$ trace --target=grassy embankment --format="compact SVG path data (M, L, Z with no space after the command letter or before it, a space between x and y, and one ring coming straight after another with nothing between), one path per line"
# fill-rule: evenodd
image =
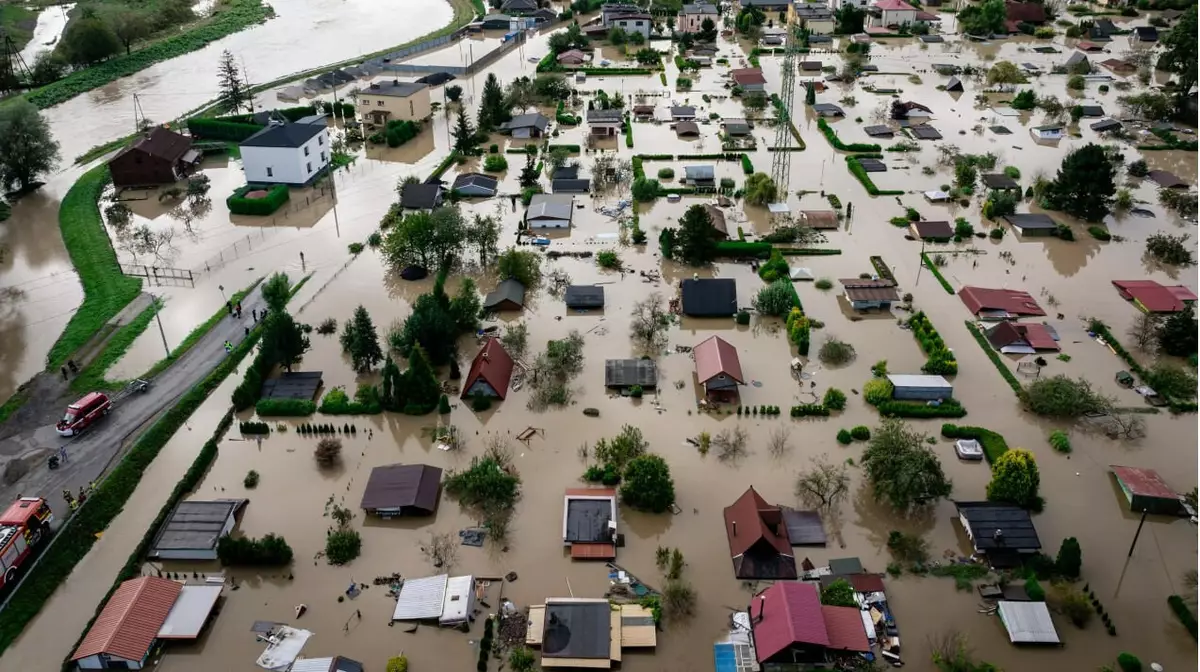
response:
M15 50L20 51L27 45L31 38L37 22L38 12L19 5L11 4L2 4L0 8L0 33L7 34L12 41Z

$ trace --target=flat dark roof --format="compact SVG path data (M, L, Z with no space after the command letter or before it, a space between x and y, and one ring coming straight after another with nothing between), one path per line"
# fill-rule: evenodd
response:
M1044 214L1026 213L1020 213L1003 216L1006 221L1017 228L1035 230L1045 230L1056 229L1057 225L1053 219L1048 215Z
M607 532L608 523L612 518L612 502L607 499L579 499L569 498L566 503L567 508L566 517L566 536L564 541L571 542L612 542L611 536Z
M440 481L443 470L436 467L419 464L394 464L374 468L371 473L360 504L361 508L369 510L386 509L411 509L413 513L433 513L437 510Z
M610 607L607 601L593 602L575 602L571 603L551 602L546 604L542 646L542 657L556 658L608 659L610 655L611 626Z
M162 551L211 550L215 548L227 521L230 516L235 514L248 500L242 499L236 500L186 501L179 503L171 513L158 532L150 552L151 557Z
M957 509L970 528L975 546L981 552L1029 550L1037 550L1042 547L1029 512L1016 506L989 502L956 502Z
M595 285L572 285L567 287L564 293L564 301L568 308L602 308L605 303L605 296L603 286Z
M262 393L263 398L278 399L295 399L312 400L322 383L322 371L304 371L302 372L286 372L277 378L271 378L263 382Z
M644 388L657 386L657 368L654 360L644 359L610 359L605 361L605 387L626 387L638 384Z
M682 283L682 311L684 315L703 317L731 316L737 311L736 281L731 278L703 278L701 279L685 279Z

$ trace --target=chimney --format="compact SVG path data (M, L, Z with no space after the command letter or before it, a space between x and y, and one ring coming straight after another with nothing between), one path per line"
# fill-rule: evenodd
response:
M733 534L736 538L737 534L737 525L736 521L732 521L732 526Z
M393 79L393 85L397 86L400 84L398 80L399 79Z
M994 542L998 545L1004 545L1005 542L1003 533L1001 529L996 529L993 534L993 538Z

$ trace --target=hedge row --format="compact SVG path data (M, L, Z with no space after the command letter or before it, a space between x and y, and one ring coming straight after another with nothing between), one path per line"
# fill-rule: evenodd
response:
M812 416L822 417L826 417L830 415L830 410L822 404L802 404L791 407L789 414L792 418Z
M255 216L266 216L274 213L288 201L290 196L290 190L286 185L278 184L267 187L267 195L261 198L245 198L245 195L251 191L262 189L262 186L247 184L235 190L233 194L226 199L226 203L231 213L235 214Z
M564 149L571 153L580 153L581 149L580 145L574 144L548 144L545 151L548 153L556 149Z
M1137 361L1115 338L1106 325L1098 321L1092 321L1089 328L1108 343L1114 351L1130 368L1136 374L1144 380L1147 376L1147 372ZM1182 401L1172 398L1168 398L1169 410L1173 413L1197 412L1197 403L1193 401Z
M843 254L840 249L832 248L774 248L784 256L830 256Z
M1194 614L1190 610L1182 597L1178 595L1171 595L1168 599L1168 603L1172 610L1183 625L1187 628L1193 639L1197 639L1197 621Z
M863 158L882 158L882 155L851 155L845 157L850 171L860 182L870 195L876 196L881 195L901 195L905 192L898 190L880 190L874 183L867 172L860 164L858 159Z
M979 442L989 463L993 463L1009 449L1006 441L1003 436L993 431L984 428L971 426L960 426L947 423L942 425L941 434L944 438L956 439L972 439Z
M952 295L956 293L950 284L944 277L939 270L926 253L922 252L920 256L922 261L931 272L946 292Z
M771 244L762 242L727 241L718 242L716 250L718 256L741 258L760 258L764 259L769 258L772 250Z
M195 117L186 120L188 130L193 138L208 140L217 140L237 142L243 141L262 130L263 126L250 122L231 121L219 118L205 118Z
M932 375L955 375L958 371L958 365L953 352L945 345L944 340L937 331L923 311L919 311L907 321L913 335L918 341L922 350L928 358L921 368L923 372Z
M296 399L278 399L269 398L258 400L255 405L255 411L260 417L279 416L301 417L311 415L316 412L316 404L310 400Z
M822 132L833 147L838 150L844 151L855 152L877 153L883 150L880 145L871 143L852 143L848 144L841 141L836 132L826 121L822 116L818 120L818 128Z
M876 407L880 414L885 416L915 418L959 418L965 416L968 412L957 401L947 400L936 406L921 402L897 400L880 402Z
M1004 379L1019 397L1022 395L1023 391L1022 385L1013 373L1003 361L978 327L967 319L964 323L976 341L985 352L999 371Z

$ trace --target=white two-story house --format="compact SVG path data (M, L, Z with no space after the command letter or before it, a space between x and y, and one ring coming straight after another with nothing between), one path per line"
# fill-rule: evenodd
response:
M250 184L273 184L304 185L312 181L329 165L331 156L327 126L323 115L305 118L293 123L273 123L239 144L246 180Z

